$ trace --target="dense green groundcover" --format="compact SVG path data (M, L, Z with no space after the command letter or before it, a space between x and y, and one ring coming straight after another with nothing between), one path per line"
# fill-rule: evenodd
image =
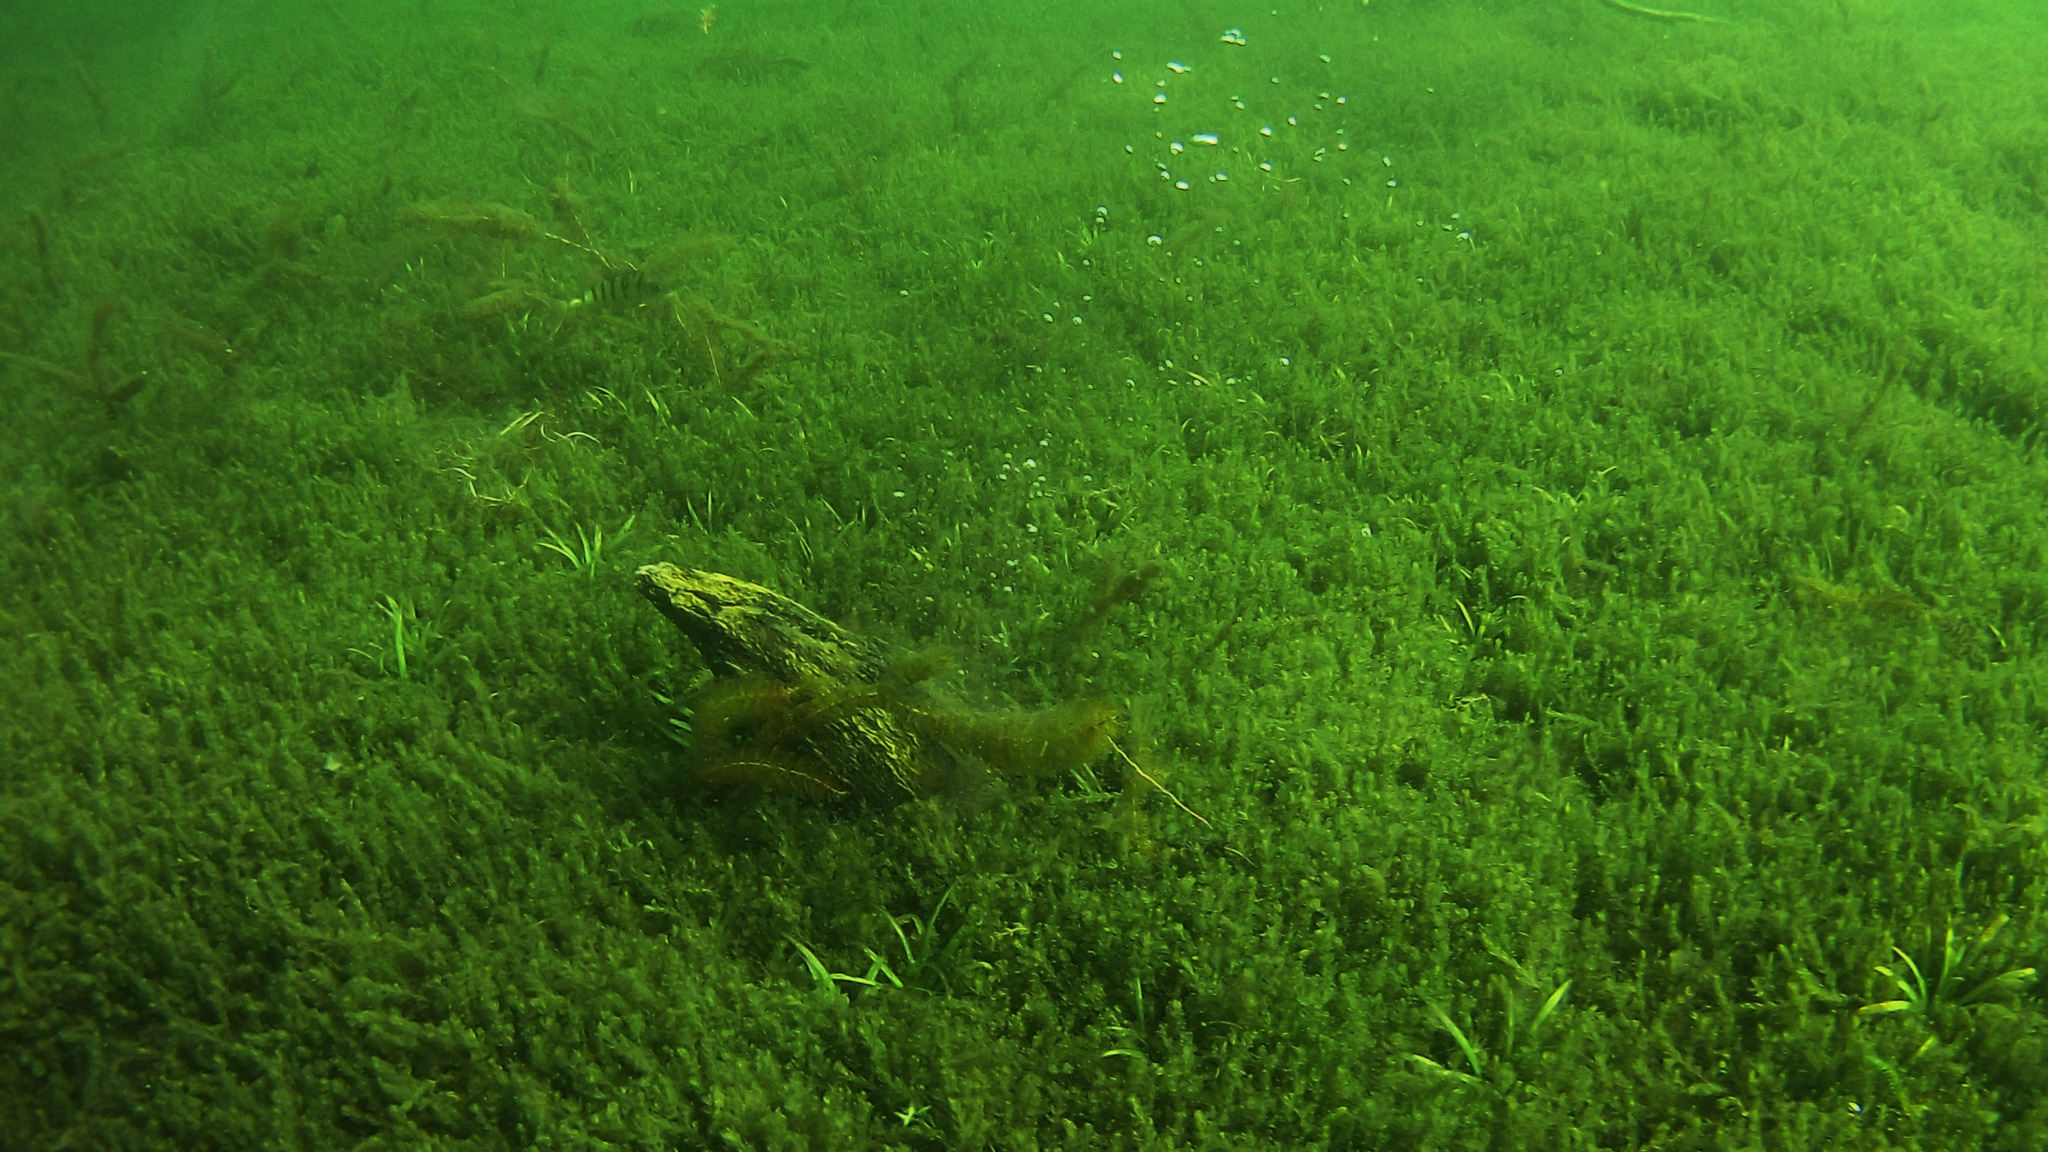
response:
M843 0L691 0L120 4L12 5L0 22L0 463L0 1148L2037 1149L2048 1145L2048 882L2048 462L2048 88L2032 6L1880 0L1698 0L1719 22L1668 22L1589 0L974 5ZM1021 708L1100 694L1182 809L1113 759L1062 779L993 780L894 810L691 786L685 750L699 656L632 593L632 567L659 558L761 581L890 644L952 646L960 700ZM559 309L598 280L597 254L660 271L668 297ZM421 219L463 202L530 213L511 239ZM1087 627L1101 583L1158 562L1159 579Z

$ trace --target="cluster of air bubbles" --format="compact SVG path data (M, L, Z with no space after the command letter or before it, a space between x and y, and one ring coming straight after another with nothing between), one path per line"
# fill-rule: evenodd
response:
M1123 152L1149 163L1161 185L1176 193L1194 194L1203 187L1229 186L1236 171L1247 170L1255 184L1285 185L1325 173L1343 186L1362 190L1378 187L1392 209L1403 183L1392 149L1370 147L1354 135L1354 114L1361 110L1349 94L1327 83L1336 62L1331 53L1318 53L1268 75L1268 84L1230 92L1220 77L1244 71L1230 53L1251 44L1242 27L1232 26L1221 34L1224 57L1207 63L1195 56L1168 58L1142 72L1120 49L1112 52L1111 84L1128 85L1150 106L1152 141L1126 141ZM1472 229L1461 223L1447 228L1459 242L1473 244ZM1287 75L1290 66L1312 77L1303 81ZM1378 169L1366 166L1376 157Z

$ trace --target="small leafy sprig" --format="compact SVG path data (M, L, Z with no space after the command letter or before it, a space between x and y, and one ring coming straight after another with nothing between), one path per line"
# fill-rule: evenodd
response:
M1966 1007L2022 989L2036 978L2037 970L2031 966L2010 969L1975 981L1965 970L1973 953L1987 948L2010 918L2000 913L1971 941L1958 942L1953 926L1946 930L1939 962L1924 970L1911 954L1896 946L1891 947L1900 964L1874 966L1875 971L1893 982L1902 997L1868 1004L1857 1010L1858 1017L1907 1012L1928 1013L1943 1006Z
M603 555L607 540L601 525L589 530L580 523L574 525L579 544L574 548L550 527L541 526L548 539L537 542L538 548L551 550L564 556L575 570L582 572L588 578L593 578ZM637 518L637 514L629 517L611 538L610 543L616 545L621 544L630 532Z

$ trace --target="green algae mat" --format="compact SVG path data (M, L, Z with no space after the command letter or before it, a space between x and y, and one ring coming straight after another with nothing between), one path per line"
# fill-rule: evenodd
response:
M0 16L0 1149L2005 1149L2048 1145L2048 506L2048 19L2013 0L1696 0L1683 11L1598 0L1292 0L1026 4L860 0L340 0L34 1Z

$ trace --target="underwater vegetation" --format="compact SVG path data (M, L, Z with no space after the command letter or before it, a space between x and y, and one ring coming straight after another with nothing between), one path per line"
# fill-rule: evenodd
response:
M408 206L398 213L401 224L452 238L470 236L503 242L497 260L506 263L516 242L546 241L589 256L595 264L594 279L579 293L560 296L538 280L498 277L487 282L488 292L460 304L455 312L467 321L540 315L558 336L582 308L598 312L650 309L669 316L690 349L701 348L713 380L720 385L741 383L774 364L794 359L800 354L793 346L776 340L756 324L721 313L708 300L669 281L684 265L712 256L731 242L721 235L691 236L672 242L639 267L608 256L587 242L590 232L580 200L571 190L566 174L557 180L554 200L561 218L584 240L572 239L544 228L532 214L500 204L465 201L437 201ZM737 336L750 351L736 367L720 350L717 337L727 333Z
M362 0L343 5L194 7L135 24L110 6L12 5L0 26L0 921L0 1148L1285 1149L1991 1150L2048 1148L2048 513L2044 23L2025 6L1690 0L1682 6L1396 0L1246 10L1098 5L471 5Z
M94 309L84 341L77 370L29 356L0 351L0 359L16 363L70 387L80 394L97 402L110 414L135 395L147 382L146 371L124 375L118 372L110 373L101 364L101 351L108 325L121 304L117 299L109 296Z

